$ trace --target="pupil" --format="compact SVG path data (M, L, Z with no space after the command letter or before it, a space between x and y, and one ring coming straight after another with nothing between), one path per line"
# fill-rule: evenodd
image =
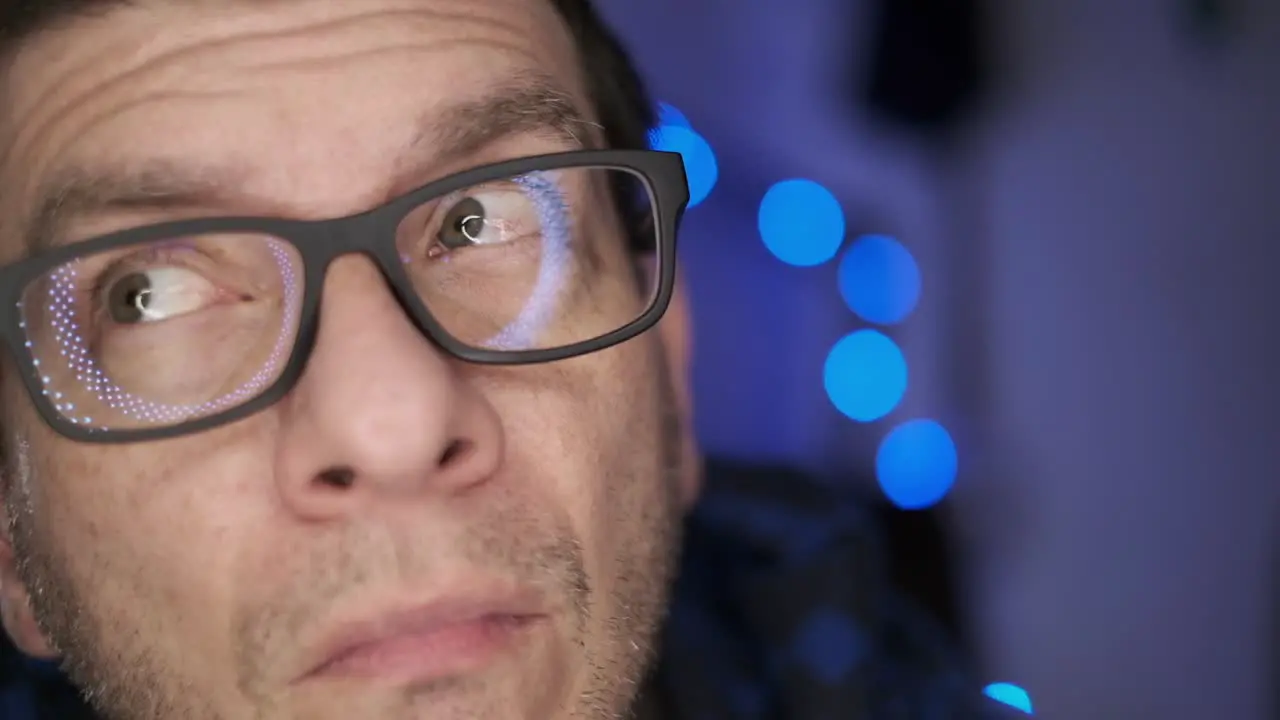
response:
M483 218L476 216L470 216L460 221L458 230L469 239L474 241L478 239L479 234L483 231L484 222Z
M145 275L136 274L127 277L120 281L111 292L109 307L111 316L114 321L121 323L132 323L140 321L149 303L151 291L150 283Z
M443 245L449 249L453 249L470 246L478 242L482 236L486 223L486 219L483 205L473 198L467 198L455 205L452 211L452 221L447 225L448 231L443 233L441 239Z

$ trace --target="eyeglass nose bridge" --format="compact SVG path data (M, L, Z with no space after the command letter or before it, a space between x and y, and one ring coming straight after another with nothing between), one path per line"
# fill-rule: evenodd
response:
M363 255L374 261L385 274L389 268L383 265L394 265L402 259L396 247L398 227L415 205L400 201L363 213L345 217L296 223L289 234L307 269L308 279L315 273L324 276L334 261L348 255Z
M298 340L298 352L307 359L313 351L322 312L324 291L330 268L338 259L350 256L363 256L373 263L401 310L419 332L436 347L453 357L466 360L472 350L449 333L420 296L406 268L410 259L403 255L398 242L399 229L407 216L424 201L420 198L404 199L359 215L299 224L290 235L303 263L308 298L303 304Z

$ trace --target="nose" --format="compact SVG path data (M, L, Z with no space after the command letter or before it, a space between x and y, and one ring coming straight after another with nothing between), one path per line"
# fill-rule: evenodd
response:
M460 493L494 475L502 459L503 438L500 420L489 401L458 373L458 368L421 334L396 301L374 265L365 258L342 258L330 268L323 292L318 337L304 374L279 410L281 418L276 475L283 503L296 514L311 520L338 518L363 504L380 499L403 503L407 496Z

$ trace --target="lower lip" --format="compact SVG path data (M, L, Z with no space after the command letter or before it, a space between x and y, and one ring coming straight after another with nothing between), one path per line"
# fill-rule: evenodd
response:
M374 679L415 682L423 682L461 676L481 670L510 648L538 619L532 617L492 616L418 633L409 633L354 648L320 667L311 677L325 678Z

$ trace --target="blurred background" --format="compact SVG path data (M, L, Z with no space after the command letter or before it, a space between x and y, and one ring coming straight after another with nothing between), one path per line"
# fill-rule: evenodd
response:
M876 495L900 511L908 558L917 533L939 530L956 574L958 625L979 656L993 693L1044 717L1185 720L1275 717L1280 491L1280 322L1280 5L1273 0L932 0L604 0L600 5L634 52L664 108L654 146L685 153L694 197L680 241L696 318L698 430L710 454L744 463L790 467Z

